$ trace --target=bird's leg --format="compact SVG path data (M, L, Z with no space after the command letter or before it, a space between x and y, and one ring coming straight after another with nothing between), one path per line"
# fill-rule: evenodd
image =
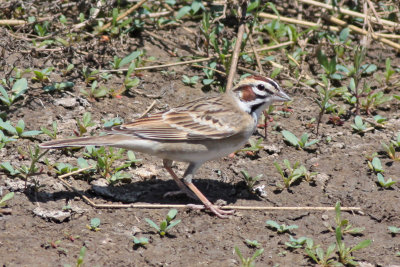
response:
M178 186L181 189L178 191L166 192L168 193L164 194L164 197L172 196L180 194L185 194L190 198L197 200L198 200L197 196L191 191L188 188L175 173L171 167L173 162L172 160L164 159L163 162L164 167L169 173L175 181Z
M228 210L230 211L223 210L216 206L211 203L200 191L192 182L192 179L195 172L200 165L198 164L190 163L184 175L184 182L187 187L197 196L207 209L208 209L218 217L221 218L228 218L228 215L232 214L235 212L232 210Z

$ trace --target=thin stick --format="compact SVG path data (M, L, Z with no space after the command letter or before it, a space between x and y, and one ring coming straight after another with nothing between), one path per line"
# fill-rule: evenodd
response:
M242 40L246 25L246 20L245 22L246 16L247 6L248 4L246 0L242 0L240 6L239 4L238 12L241 16L239 20L239 25L238 30L237 37L231 60L230 65L229 74L227 80L226 91L230 90L233 85L234 75L235 77L238 62L240 50L242 44Z
M251 34L249 29L246 24L246 26L245 29L249 39L251 46L252 49L258 66L260 75L264 75L264 73L260 59L260 58L256 50L255 51L255 46L254 41Z
M61 179L77 174L78 174L87 170L95 168L94 166L88 166L90 167L83 168L69 173L59 176L57 177Z
M119 16L117 17L116 21L118 21L124 18L133 12L146 2L148 0L142 0L135 5ZM100 29L100 32L102 32L106 29L110 27L112 23L110 22L109 22Z
M379 41L392 47L400 51L400 44L398 44L385 38L380 37L376 34L374 33L370 33L367 31L353 25L349 25L344 21L339 19L332 16L327 16L326 19L331 22L339 25L343 27L347 27L346 26L353 31L364 35L368 35L370 34L373 39Z
M157 101L155 100L154 100L151 105L147 108L145 112L142 113L139 118L141 118L145 116L148 112L151 112L149 111L153 108Z
M312 0L298 0L301 2L312 5L324 8L331 10L338 10L335 8L331 5L322 3ZM371 21L375 23L379 23L380 22L381 24L393 27L399 27L400 25L400 24L390 21L382 19L381 18L378 22L378 19L374 17L369 17ZM341 7L338 11L343 14L344 14L365 19L367 19L367 18L364 14L346 9L342 9Z

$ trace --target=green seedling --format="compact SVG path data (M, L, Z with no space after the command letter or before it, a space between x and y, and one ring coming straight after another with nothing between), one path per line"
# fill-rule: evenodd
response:
M119 117L114 117L116 118L113 118L109 120L102 120L103 126L103 127L107 128L108 127L116 126L117 125L121 125L124 121L123 119Z
M70 164L66 163L56 163L55 165L56 169L56 173L60 175L69 173L75 171L79 169L78 167L75 167Z
M376 173L380 173L385 171L384 170L382 166L382 164L379 158L378 157L374 157L371 161L367 161L367 163L370 169Z
M44 21L42 25L38 23L34 25L34 30L39 37L43 37L47 35L50 32L48 32L50 25L50 21Z
M241 266L244 267L255 267L255 263L254 262L257 257L261 255L264 251L264 249L259 249L255 251L252 257L248 258L244 258L242 254L237 246L235 246L235 251L239 258L241 262Z
M128 90L136 86L140 83L140 79L136 77L135 77L132 79L131 77L134 73L136 66L135 62L132 62L129 67L124 80L125 89ZM119 92L120 94L122 93L120 92Z
M82 74L85 80L85 83L88 84L93 81L98 79L98 77L99 71L97 70L90 71L88 68L89 67L84 66L82 70Z
M321 49L318 49L317 53L317 57L318 61L328 77L329 77L332 79L340 79L342 78L340 75L336 74L337 68L337 61L336 56L333 56L330 60Z
M367 96L366 99L361 101L361 107L364 108L367 113L367 114L371 114L374 110L383 104L384 104L392 100L394 98L391 96L386 95L381 91L373 93L369 88L368 86L364 91Z
M132 64L130 63L143 55L143 51L138 50L133 52L129 55L123 58L119 58L116 56L114 56L113 62L110 62L111 65L113 69L119 69L125 65L130 64Z
M2 130L0 130L0 149L4 148L8 143L12 142L18 140L16 139L5 136Z
M385 63L385 69L384 76L386 85L388 85L393 74L395 74L395 70L391 67L391 61L390 57L387 57Z
M40 149L38 145L34 145L36 146L32 149L31 147L28 147L28 153L27 153L31 161L31 162L30 166L22 165L18 170L21 174L23 177L25 181L25 188L29 177L34 175L38 173L39 169L36 165L39 160L46 154L47 154L49 150L46 150L42 153L40 153ZM35 187L37 190L38 185L35 180ZM18 151L22 154L26 154L26 153L22 151Z
M85 254L86 254L86 250L87 250L85 246L83 246L80 250L80 251L77 261L76 267L82 267L83 265Z
M393 143L385 144L387 143L382 142L381 144L386 153L388 154L389 158L395 161L400 161L400 155L397 155L395 145L394 147Z
M383 188L386 189L390 188L390 187L396 183L396 181L394 181L390 178L389 177L386 181L384 178L382 174L381 173L377 173L378 184Z
M80 91L81 93L87 97L90 101L94 101L99 98L105 97L109 92L108 88L107 88L103 86L98 87L98 83L97 81L93 81L93 82L91 85L90 90L88 90L88 91L82 88Z
M134 245L138 247L139 246L145 247L148 243L149 245L149 239L145 237L137 238L134 236L133 235L133 239Z
M63 91L67 89L72 88L75 84L72 82L62 82L60 83L53 83L52 85L48 85L42 88L46 92Z
M277 183L277 187L281 189L285 188L289 188L292 184L302 177L310 177L309 179L311 180L311 176L313 176L317 173L309 173L306 168L297 161L292 167L291 164L286 158L283 162L285 167L285 171L277 162L273 162L277 170L283 179L284 185L283 187L280 183Z
M319 127L323 116L326 111L328 110L332 110L336 105L331 103L331 99L337 95L342 93L343 89L344 88L331 88L330 81L331 80L327 79L325 75L322 75L322 79L324 86L317 86L318 92L318 97L313 99L318 105L320 110L318 115L317 124L316 134L318 135L319 131Z
M90 225L86 225L86 226L89 230L97 232L97 231L102 230L99 227L101 222L99 218L92 218L90 222Z
M18 121L16 126L15 127L11 125L10 121L8 121L4 122L0 117L0 130L5 130L12 135L13 135L13 138L27 138L38 135L42 133L42 131L33 130L31 131L25 131L25 123L22 119Z
M62 70L63 77L64 76L65 76L71 72L75 67L74 64L69 64L66 69Z
M342 239L342 232L341 226L340 226L336 228L336 244L338 249L339 255L339 262L345 265L350 265L354 266L358 265L355 261L355 257L351 255L353 252L367 247L371 244L371 240L367 239L360 242L354 246L352 247L346 247L346 246Z
M252 138L250 138L249 141L250 146L239 150L239 151L243 152L247 152L248 155L253 156L254 156L254 153L256 153L260 151L260 150L264 148L263 144L262 146L263 138L260 138L256 140Z
M342 265L335 261L333 258L336 247L336 244L332 244L327 248L326 252L319 246L318 246L311 248L305 248L306 254L319 266L327 266L325 267L332 266L342 266Z
M206 68L203 68L203 72L205 73L206 77L206 78L202 80L203 85L208 86L215 82L214 78L215 70L217 66L217 62L209 62Z
M290 235L289 238L291 239L287 242L285 242L285 244L288 248L293 249L295 249L303 247L303 246L309 238L305 237L301 237L297 239L293 238L294 237Z
M271 220L267 220L266 222L267 226L268 227L274 230L279 234L281 234L287 232L291 232L291 230L296 229L299 227L296 225L288 225L288 226L284 224L281 225L276 222Z
M147 218L145 218L145 221L152 227L157 230L157 231L161 237L163 237L169 233L167 232L182 221L180 219L178 220L173 221L173 220L176 216L178 211L175 209L171 209L168 213L165 220L162 221L159 226L151 220Z
M42 82L42 83L51 81L49 77L51 73L54 69L54 67L49 67L42 70L35 70L33 71L35 76L33 77L32 78L33 81Z
M20 172L19 171L14 169L11 164L10 162L4 162L0 164L0 168L4 170L12 176L14 176L20 174Z
M243 178L249 191L249 192L254 193L254 187L258 182L259 180L262 176L262 174L260 174L254 177L249 175L247 171L243 170L241 172L243 176Z
M175 17L178 20L187 15L193 16L194 15L201 9L201 10L205 10L205 8L202 2L203 1L197 0L193 1L192 2L190 5L186 5L181 8L177 13Z
M398 227L393 226L389 226L388 229L390 233L390 234L395 235L400 234L400 228ZM0 206L1 208L1 204Z
M27 81L25 78L21 78L14 83L12 88L10 92L8 93L3 86L0 85L0 101L4 104L9 107L14 103L16 99L22 96L26 91L28 87L27 85Z
M256 240L252 240L246 239L245 241L246 245L252 248L258 248L262 245Z
M107 178L108 183L111 185L113 185L121 181L130 181L132 177L132 175L128 173L121 171L117 171L110 176L112 177Z
M0 203L0 208L5 207L7 205L7 201L11 200L14 196L14 192L10 192L8 193L3 197L1 198Z
M55 139L57 138L58 126L57 122L55 121L53 121L52 126L52 130L50 130L44 127L41 127L41 131L45 134L49 136L50 138Z
M292 133L290 131L284 130L281 132L286 141L296 148L301 149L301 150L309 147L319 142L321 140L317 139L316 139L308 141L308 139L309 137L307 133L304 133L301 137L300 139Z
M354 124L351 125L351 126L356 132L360 133L364 133L367 129L368 125L365 123L363 121L361 117L357 115L354 120Z
M95 123L91 121L91 113L89 112L85 112L83 115L82 119L82 123L79 119L80 118L76 118L76 120L78 128L78 136L81 136L87 132L87 128L95 125Z
M183 75L182 78L182 82L186 85L193 86L197 84L199 77L197 76L189 77L185 75Z
M346 234L357 235L361 234L365 229L364 227L352 227L352 226L347 219L342 219L341 216L341 205L339 201L338 201L335 206L335 221L336 225L335 229L340 228L342 232L342 235ZM329 227L329 230L334 231L336 231L331 227Z

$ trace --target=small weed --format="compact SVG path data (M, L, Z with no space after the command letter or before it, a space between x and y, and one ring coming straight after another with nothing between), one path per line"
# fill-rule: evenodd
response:
M132 80L131 76L132 76L134 71L136 67L135 63L133 62L132 62L129 67L124 80L125 89L128 90L136 86L140 83L140 79L136 77L135 76ZM113 95L115 96L115 92ZM121 92L118 93L121 94Z
M68 173L75 171L79 169L78 167L75 167L67 163L56 163L55 165L56 169L56 173L59 175L65 174Z
M241 172L243 176L243 178L249 191L249 192L254 193L255 191L254 187L258 182L259 180L262 176L262 174L260 174L254 177L249 175L247 171L243 170Z
M130 63L138 58L143 55L143 51L138 50L133 52L129 55L123 58L120 58L116 56L114 56L113 62L110 62L111 65L113 69L119 69L125 65Z
M10 121L8 121L4 122L0 117L0 130L5 130L12 135L13 135L13 138L27 138L38 135L42 133L42 131L32 130L34 131L25 131L25 123L22 119L18 121L16 126L15 127L11 125Z
M367 129L368 125L365 123L363 121L361 117L357 115L354 120L354 124L351 125L355 132L361 133L365 133Z
M248 258L244 258L242 254L237 246L235 246L235 251L239 258L241 262L241 266L244 267L254 267L255 265L254 260L264 252L264 249L259 249L255 251L252 257Z
M389 226L388 229L390 234L395 235L399 234L400 232L400 228L393 226ZM1 204L0 206L1 208Z
M80 118L76 118L77 126L78 126L78 130L77 135L80 136L81 136L87 132L87 128L95 125L95 123L91 121L91 113L89 112L85 112L83 115L82 119L82 123L79 119Z
M197 76L189 77L185 75L183 75L182 78L182 82L186 85L193 86L197 84L199 77Z
M260 139L255 140L251 138L250 137L249 142L250 146L239 150L239 151L244 152L251 156L255 156L253 155L258 152L262 149L264 148L264 146L260 144L263 142L263 138L258 138Z
M109 92L109 91L106 87L102 86L98 87L98 83L97 81L93 81L93 83L92 83L89 91L86 90L82 88L80 91L81 93L87 97L90 101L94 101L99 98L105 97Z
M346 234L357 235L362 233L365 229L364 227L352 227L352 226L347 219L342 219L341 216L341 205L339 201L338 201L335 206L335 215L336 231L339 227L341 229L342 233L342 235ZM331 226L329 230L334 231Z
M97 231L102 230L99 227L101 222L99 218L92 218L90 222L90 225L86 225L86 226L89 230L97 232Z
M296 229L299 227L296 225L288 225L288 226L284 224L281 225L276 222L271 220L267 220L266 222L267 226L268 227L274 230L279 234L281 234L287 232L291 232L291 230Z
M50 130L44 127L41 127L41 131L45 134L49 136L50 138L55 139L57 138L58 126L56 121L53 121L52 126L52 130Z
M82 70L82 74L84 78L86 84L88 84L93 81L98 79L98 77L99 71L97 70L90 71L88 68L89 67L84 66Z
M307 133L304 133L301 137L300 139L292 133L290 131L284 130L281 132L286 141L295 147L302 150L302 149L307 148L319 142L319 139L316 139L309 141L308 140L309 137Z
M252 240L246 239L245 241L246 245L252 248L258 248L262 245L256 240Z
M0 168L4 170L10 174L12 176L14 176L20 174L20 172L19 171L14 169L11 164L10 162L4 162L0 164Z
M145 218L145 221L152 227L157 230L157 231L161 237L163 237L169 233L167 232L182 221L180 219L178 220L173 221L173 220L176 216L178 212L176 209L171 209L168 213L165 220L162 221L159 226L151 220L147 218Z
M84 258L86 254L86 250L87 250L85 246L83 246L80 251L77 261L76 267L82 267L83 265Z
M38 82L45 83L50 81L50 79L49 77L51 73L54 69L54 67L49 67L42 70L35 70L33 71L35 76L31 78L33 79L31 80Z
M313 243L313 239L312 244L308 244L312 247L310 248L305 248L306 254L319 266L327 266L325 267L332 266L343 266L337 262L333 259L335 250L336 248L336 244L332 244L327 248L326 252L319 246L314 247Z
M377 173L378 184L383 188L386 189L390 188L390 187L396 183L396 181L394 181L390 178L387 179L389 180L385 180L382 174L381 173Z
M133 235L133 240L134 244L136 247L140 246L144 247L149 243L149 239L145 237L138 238L134 236Z
M30 147L28 147L28 151L27 153L23 151L18 151L22 154L28 154L29 159L30 157L31 162L30 166L22 165L18 170L23 177L25 181L25 188L29 177L34 175L38 173L39 169L36 165L36 164L44 155L48 153L49 150L46 150L42 153L40 153L40 149L38 145L35 145L34 150ZM38 185L36 181L34 181L35 183L35 187L37 190Z
M384 172L381 161L380 160L378 157L372 157L374 158L370 161L367 161L368 166L373 172L378 173Z
M8 193L3 197L1 198L0 203L0 208L5 207L7 205L7 201L11 200L14 196L14 192L10 192Z
M8 137L5 135L4 134L2 130L0 130L0 149L4 148L8 143L12 142L18 140L13 138Z
M298 162L296 162L292 167L290 162L286 159L283 161L285 168L286 166L285 171L276 161L274 164L277 170L283 179L284 185L283 187L280 183L277 183L277 186L279 189L288 188L295 182L302 177L308 177L309 180L312 180L311 177L317 174L315 173L309 173L305 167Z
M10 93L7 92L4 87L0 85L0 99L2 103L9 107L14 103L16 99L22 96L26 91L28 87L27 85L27 81L25 78L21 78L14 83Z
M297 239L293 238L294 237L290 235L289 238L291 239L287 242L285 242L285 244L288 248L293 249L295 249L303 247L303 246L309 238L305 237L301 237Z
M364 240L352 247L347 247L343 241L342 240L342 235L343 231L340 225L336 229L336 242L339 254L339 262L345 265L350 265L354 266L358 265L355 261L355 257L351 255L353 252L367 247L371 244L371 240Z
M113 118L109 120L102 120L103 126L104 127L110 127L122 124L124 121L123 119L119 117L114 117L116 118Z
M75 84L72 82L62 82L60 83L54 83L50 85L44 86L43 89L45 92L64 91L65 89L72 88Z

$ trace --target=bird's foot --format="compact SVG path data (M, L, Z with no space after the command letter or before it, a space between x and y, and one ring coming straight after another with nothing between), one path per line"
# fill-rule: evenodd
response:
M229 215L231 215L236 211L232 210L224 210L217 206L211 204L206 206L204 205L188 204L187 207L188 207L195 210L200 210L207 209L217 216L219 218L229 218Z

